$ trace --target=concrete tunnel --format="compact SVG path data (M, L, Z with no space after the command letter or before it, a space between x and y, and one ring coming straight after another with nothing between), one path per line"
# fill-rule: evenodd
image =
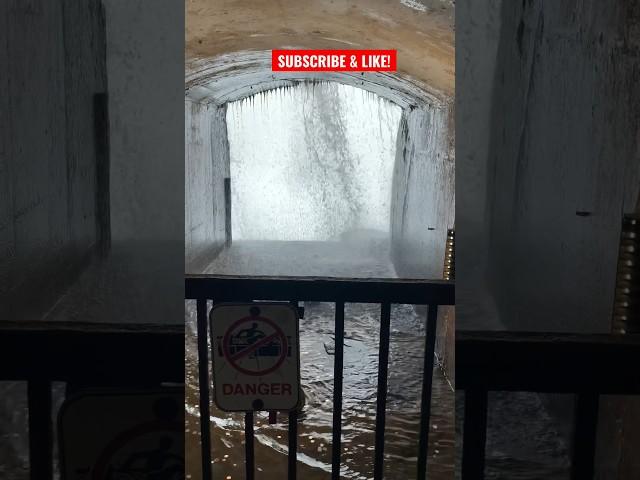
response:
M273 275L273 271L255 273L253 268L272 253L265 247L243 262L238 271L225 264L224 257L237 258L229 253L246 242L236 238L238 224L229 224L243 200L231 194L231 212L226 211L225 178L233 191L239 180L234 175L234 138L227 111L237 111L238 103L258 105L271 95L287 95L287 91L332 85L363 91L370 100L387 102L399 111L390 160L387 210L388 262L396 277L443 279L447 232L454 227L454 84L453 11L449 1L428 2L435 10L419 10L401 3L377 2L313 2L301 9L299 3L258 1L249 12L244 2L230 2L220 11L199 0L187 4L185 103L185 265L187 274ZM352 48L382 48L398 50L398 71L393 73L288 73L271 72L271 48L329 49ZM320 419L328 413L318 398L323 386L317 382L306 383L305 377L324 377L325 364L332 360L322 348L324 337L321 333L325 306L308 306L305 315L316 319L301 322L300 346L309 356L301 374L308 415L303 427L324 436L326 428ZM439 322L437 351L446 372L441 382L444 400L434 400L441 415L448 418L451 401L451 386L444 377L453 378L453 310L443 308ZM316 263L302 274L297 271L276 272L282 275L341 276L340 260L330 260L334 253L328 248L314 251L286 250ZM220 421L229 427L213 437L215 451L222 436L232 446L241 443L234 421L215 410L212 415L213 428L220 428ZM301 474L319 475L327 469L325 454L319 451L300 461ZM277 467L280 450L267 447L275 437L259 448L256 461ZM377 335L370 332L360 345L362 359L372 358ZM433 464L433 469L450 469L448 452ZM352 376L347 379L345 402L355 401ZM366 429L367 414L353 422L354 430ZM442 438L454 437L453 427L445 427L443 421ZM358 318L355 305L349 328L357 328ZM196 401L187 385L187 403L191 409ZM234 474L223 464L215 464L221 474ZM314 267L337 266L330 275ZM190 429L200 421L189 414L187 424ZM368 468L354 457L354 471ZM356 277L376 276L364 267ZM194 312L187 308L187 332ZM229 462L237 455L236 448L229 447ZM413 367L399 364L392 368L408 371ZM398 445L397 454L411 457ZM187 372L192 370L190 357L187 353ZM361 361L360 371L366 371L366 360ZM187 351L193 351L188 332ZM390 446L397 434L390 431ZM392 390L402 382L394 380ZM187 461L192 469L198 463ZM412 463L405 459L402 468ZM319 345L305 346L308 341Z
M226 118L228 105L276 89L328 82L360 88L401 108L393 162L389 223L390 261L399 277L443 279L447 232L454 227L455 206L453 10L449 1L428 2L428 10L382 2L355 2L361 5L315 2L302 12L295 2L280 2L278 10L265 0L254 7L264 13L256 20L239 1L220 11L202 2L188 3L186 16L185 140L185 264L187 273L212 273L206 268L224 249L227 236L225 229L225 178L229 178L232 190L234 181L230 166L230 150ZM398 71L394 73L320 73L271 72L270 48L394 48L398 50ZM453 375L453 311L442 323L438 345L439 356L449 358L447 369Z
M227 104L272 89L307 82L330 80L364 89L389 100L403 109L398 129L391 201L391 223L393 262L400 276L442 278L447 230L454 226L454 164L451 149L453 133L450 129L450 106L447 99L424 90L401 76L376 74L365 76L339 73L319 76L301 74L275 75L270 71L270 52L245 52L205 63L188 77L185 112L186 118L186 150L185 171L186 187L185 226L187 266L191 273L198 273L199 265L225 245L225 179L230 177L230 159L226 120Z

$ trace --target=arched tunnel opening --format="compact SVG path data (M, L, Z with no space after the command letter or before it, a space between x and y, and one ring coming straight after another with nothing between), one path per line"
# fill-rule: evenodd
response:
M186 105L185 225L187 273L212 273L236 275L273 275L349 277L360 266L360 275L377 276L363 267L369 247L388 247L385 252L391 268L377 275L435 279L443 277L447 232L454 224L454 181L453 140L451 104L447 98L430 92L401 76L376 74L362 75L334 73L330 75L291 74L275 77L265 64L268 52L247 52L232 60L225 58L199 64L187 79ZM320 242L339 242L344 248L331 248ZM309 248L319 250L310 256ZM309 242L302 245L288 242Z
M353 86L332 82L304 82L294 86L274 89L228 104L226 118L230 154L231 216L232 242L206 270L220 273L265 275L368 276L390 276L394 273L389 260L389 247L392 186L397 132L400 124L401 108L375 94Z
M403 75L374 73L274 74L268 66L269 52L242 52L196 62L187 75L186 102L185 214L186 266L188 274L252 277L295 277L443 279L447 234L454 224L454 167L451 99ZM335 341L332 331L337 308L332 303L305 302L300 328L302 405L298 425L297 469L302 478L325 479L332 469L332 427ZM380 305L348 302L345 306L344 374L342 387L344 420L341 476L345 478L368 478L373 472L370 449L375 445L378 353L381 340L378 330ZM408 477L414 475L419 452L421 383L425 336L424 308L400 304L391 306L391 330L384 470L390 475ZM451 387L452 357L445 366L447 329L440 325L439 364L433 370L430 473L447 479L453 472L454 457L453 392ZM243 470L244 416L211 408L213 473L234 478ZM256 418L255 465L275 476L286 471L287 434L286 417L273 426L261 417ZM195 305L187 305L187 429L198 432L197 327ZM200 446L197 441L187 447L187 473L198 478Z

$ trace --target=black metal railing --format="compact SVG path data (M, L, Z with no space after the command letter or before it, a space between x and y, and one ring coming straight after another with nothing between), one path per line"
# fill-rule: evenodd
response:
M493 391L575 394L574 426L571 457L571 479L576 480L593 479L600 395L640 395L640 375L635 367L640 364L640 338L631 336L556 334L509 332L485 332L457 331L456 336L456 389L464 391L465 401L463 429L462 480L483 480L485 473L485 449L487 426L488 392Z
M35 480L52 480L54 475L52 382L65 382L68 386L113 387L124 387L156 386L165 382L184 383L184 328L180 326L105 324L95 324L79 322L3 321L0 325L0 381L27 381L27 386L29 451L30 479Z
M454 304L454 284L447 281L380 279L340 279L309 277L244 277L197 275L186 276L185 299L196 300L199 364L199 404L201 423L202 463L203 480L212 480L211 458L212 452L209 424L204 419L210 418L209 356L207 340L207 302L211 300L216 303L235 301L249 302L257 300L298 302L305 301L329 302L335 304L335 337L333 415L332 479L339 480L341 461L342 397L344 329L344 303L375 303L381 305L380 338L374 464L374 478L378 480L383 478L388 363L391 308L392 304L428 305L421 404L420 433L417 478L423 480L426 473L432 382L438 306ZM297 446L297 411L289 412L288 467L288 480L296 480ZM254 459L253 412L245 415L245 467L247 480L254 479Z

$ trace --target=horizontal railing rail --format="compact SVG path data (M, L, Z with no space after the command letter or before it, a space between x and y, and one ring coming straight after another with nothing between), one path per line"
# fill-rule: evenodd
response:
M489 391L501 391L575 394L574 425L571 474L574 480L587 480L593 477L600 395L610 394L629 395L640 395L640 372L633 366L640 365L640 338L631 336L593 335L513 332L457 331L456 336L456 389L465 392L462 470L462 480L484 479L488 397Z
M392 304L428 305L427 314L421 401L419 451L417 463L417 479L424 480L426 476L427 454L438 305L454 305L454 283L446 281L383 279L342 279L318 277L249 277L213 275L188 275L185 280L185 300L196 300L199 382L199 407L201 419L210 419L209 361L207 313L210 300L213 304L234 301L287 301L296 305L302 301L330 302L335 304L335 334L332 449L332 480L340 479L341 450L344 326L345 322L344 309L345 303L380 303L380 342L378 362L378 382L374 456L374 480L383 479L384 444L391 307ZM255 479L253 412L245 414L245 479ZM294 410L289 413L288 480L297 479L297 429L298 413ZM210 480L212 476L211 458L212 450L209 423L201 420L202 463L203 479Z
M48 322L28 321L0 322L0 380L18 380L41 379L65 382L93 383L104 386L144 381L150 384L162 382L184 382L184 364L175 360L184 357L184 327L180 325L122 324L101 324L81 322Z
M454 285L452 281L408 279L377 279L310 277L271 277L211 275L187 275L185 281L185 299L214 298L223 298L227 301L237 301L249 299L284 301L295 299L306 301L334 302L340 300L357 303L377 303L386 302L398 304L430 305L428 304L451 305L455 304Z

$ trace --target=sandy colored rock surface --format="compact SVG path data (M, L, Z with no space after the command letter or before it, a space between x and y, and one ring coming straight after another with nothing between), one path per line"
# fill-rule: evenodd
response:
M191 61L243 50L267 50L277 48L359 49L373 48L398 50L398 72L423 82L446 95L452 95L454 90L455 60L454 47L453 9L449 1L433 0L420 2L411 0L340 0L330 1L320 0L303 2L286 0L186 0L186 61L188 66Z

